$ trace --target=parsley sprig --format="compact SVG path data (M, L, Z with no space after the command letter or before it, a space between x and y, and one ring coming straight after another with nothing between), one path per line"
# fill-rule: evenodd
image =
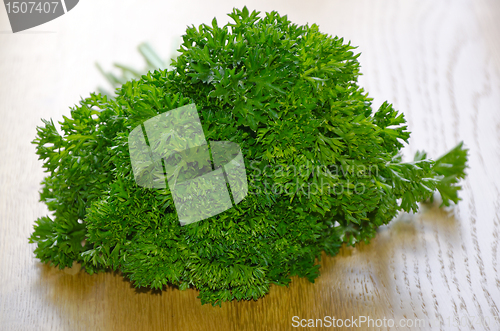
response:
M401 211L418 211L418 202L431 199L438 190L444 206L458 202L459 181L465 176L467 151L461 143L437 160L428 159L424 152L418 152L412 162L403 162L400 151L410 137L403 114L386 103L374 111L369 95L358 85L359 63L353 47L340 38L321 33L316 25L298 26L274 11L261 16L244 8L228 14L234 21L221 27L213 20L211 25L191 26L184 34L179 56L172 62L172 69L151 71L117 87L115 98L93 93L71 109L71 115L62 119L60 134L51 119L37 129L37 137L33 142L48 174L42 183L41 199L54 214L37 219L30 242L38 244L34 252L41 261L63 268L79 262L88 273L118 269L137 286L161 289L170 283L182 289L197 287L202 303L220 304L224 301L258 299L267 293L271 284L287 285L294 274L313 281L319 274L319 259L322 251L334 256L342 244L354 245L359 241L367 242L375 236L378 227L389 222ZM240 145L244 157L249 187L249 195L236 206L216 216L184 227L180 226L169 189L148 189L137 186L132 173L127 142L129 132L149 118L189 103L196 103L207 140L232 141Z

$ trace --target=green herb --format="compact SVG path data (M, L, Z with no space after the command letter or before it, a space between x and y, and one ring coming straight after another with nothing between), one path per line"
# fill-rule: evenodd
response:
M172 62L172 70L159 70L127 82L117 89L115 99L96 93L80 102L61 123L61 135L52 121L45 121L34 141L48 175L42 183L41 199L54 214L37 220L30 242L38 243L34 253L40 260L64 268L78 261L88 273L112 269L122 271L136 286L160 289L170 283L182 289L196 287L202 302L215 305L228 300L257 299L265 295L272 284L288 285L291 276L307 277L312 283L319 274L319 259L322 251L334 256L343 243L350 245L373 238L378 227L389 222L400 211L417 211L419 201L431 199L436 190L440 191L443 206L458 201L459 180L465 176L467 152L461 144L433 162L420 151L411 162L402 162L400 151L409 136L403 115L386 102L377 110L372 110L370 97L357 84L359 65L353 46L342 39L321 33L316 25L298 26L276 12L267 13L262 17L246 8L228 14L235 21L220 28L214 18L211 25L187 28L178 58ZM149 118L189 103L196 104L207 140L236 142L242 147L250 194L236 206L214 217L182 227L179 223L169 189L148 189L137 186L129 162L128 133Z
M133 79L137 79L149 71L160 69L166 69L168 66L167 62L160 58L149 43L141 43L137 48L145 63L145 70L138 69L125 65L117 63L113 65L120 70L118 75L110 71L105 71L98 62L96 63L96 67L108 82L114 89L118 88L126 82ZM104 88L98 87L99 93L110 96L114 95Z

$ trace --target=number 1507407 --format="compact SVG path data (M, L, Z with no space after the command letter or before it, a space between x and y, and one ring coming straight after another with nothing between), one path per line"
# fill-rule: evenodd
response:
M9 2L5 3L8 14L15 13L13 14L22 13L55 13L56 9L60 2L50 2Z

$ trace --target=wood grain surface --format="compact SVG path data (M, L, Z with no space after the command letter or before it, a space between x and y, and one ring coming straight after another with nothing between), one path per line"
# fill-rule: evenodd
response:
M294 319L322 319L327 316L343 319L394 319L395 327L358 327L369 330L500 330L500 254L499 250L500 220L500 2L496 0L473 0L239 1L110 1L85 0L61 18L22 33L11 34L5 10L0 8L0 330L294 330ZM317 23L323 32L343 37L359 47L363 75L359 81L374 99L375 107L387 99L406 115L412 135L405 156L424 149L435 158L462 140L470 150L470 168L461 193L462 201L454 208L440 209L435 205L423 205L419 214L402 214L382 229L370 244L344 249L335 257L322 256L321 275L314 284L295 277L289 287L273 287L267 296L257 301L224 303L221 308L201 304L195 290L180 291L172 287L161 292L137 291L119 274L108 273L90 276L76 267L63 271L41 264L33 255L34 246L27 242L35 220L48 212L38 200L38 191L44 174L31 141L42 118L61 119L78 100L105 83L93 65L97 61L108 69L114 61L138 66L142 64L134 46L149 40L161 54L170 55L186 25L208 23L215 15L221 25L229 20L224 14L244 5L262 11L276 10L298 24ZM401 319L409 325L423 323L419 326L400 326Z

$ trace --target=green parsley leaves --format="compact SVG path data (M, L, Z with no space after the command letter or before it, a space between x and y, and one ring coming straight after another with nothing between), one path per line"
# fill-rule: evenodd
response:
M235 21L220 28L214 18L211 25L187 28L178 58L172 62L172 70L157 70L127 82L117 89L115 99L96 93L80 102L61 123L61 135L51 121L45 121L33 142L48 174L42 183L41 199L54 214L37 219L30 242L38 244L34 252L41 261L64 268L78 261L88 273L118 269L137 286L161 289L170 283L182 289L197 287L202 303L220 304L225 301L258 299L266 294L272 284L287 285L294 274L313 281L319 274L319 260L322 250L333 256L342 244L352 245L373 238L379 225L387 224L400 211L417 211L419 201L431 199L436 190L440 192L444 206L458 201L459 180L465 176L467 152L461 143L436 161L427 159L425 152L418 152L412 162L402 162L400 150L410 137L403 115L386 102L375 111L367 94L357 83L359 63L353 47L342 39L321 33L316 25L298 26L276 12L260 15L245 8L228 14ZM183 227L179 225L170 189L148 189L135 185L128 147L128 133L149 118L190 103L196 103L207 140L236 142L241 148L247 171L249 194L238 205L218 215Z

